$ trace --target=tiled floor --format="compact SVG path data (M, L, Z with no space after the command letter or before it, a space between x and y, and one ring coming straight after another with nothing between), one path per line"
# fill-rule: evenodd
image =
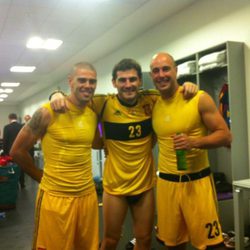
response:
M34 181L29 178L26 178L26 188L18 191L18 198L16 204L16 209L13 209L6 212L6 218L0 220L0 250L30 250L31 246L33 227L34 206L37 187L37 185Z

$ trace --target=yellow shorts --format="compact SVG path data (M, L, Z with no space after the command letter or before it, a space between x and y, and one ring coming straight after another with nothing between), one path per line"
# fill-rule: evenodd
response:
M190 241L195 248L200 249L206 249L207 246L215 245L223 242L221 227L218 217L217 206L217 200L212 178L211 175L200 179L188 182L173 182L158 178L157 183L157 207L158 213L157 236L166 246L175 246Z
M40 189L38 191L36 204L35 227L33 245L33 250L98 250L99 238L99 228L98 207L97 196L95 190L88 194L78 197L64 197L52 195Z

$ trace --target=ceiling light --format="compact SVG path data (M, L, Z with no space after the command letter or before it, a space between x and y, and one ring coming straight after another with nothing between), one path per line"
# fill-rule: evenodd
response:
M49 39L43 40L42 38L38 37L33 37L29 39L26 45L27 48L36 49L41 49L54 50L58 48L63 42L61 40L55 39Z
M7 88L8 89L4 89L0 88L0 93L12 93L13 91L13 89Z
M37 68L34 66L14 66L10 68L10 71L13 72L20 72L27 73L32 72Z
M42 46L44 42L40 37L33 37L29 39L26 45L27 48L37 49L42 47Z
M1 87L17 87L21 84L18 82L2 82L1 85Z
M13 91L13 89L9 88L7 88L3 91L6 93L12 93Z
M5 100L1 98L0 97L0 102L3 102Z
M9 96L6 94L0 94L0 98L7 98Z
M63 42L61 40L53 39L48 39L44 41L43 47L44 49L53 50L57 49Z

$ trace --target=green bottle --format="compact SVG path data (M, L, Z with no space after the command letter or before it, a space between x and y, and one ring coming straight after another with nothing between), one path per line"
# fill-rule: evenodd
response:
M180 149L179 149L177 150L176 151L177 165L177 169L180 170L187 170L186 154L186 150Z
M186 154L186 150L182 149L177 149L176 151L177 165L177 169L180 170L187 170ZM179 134L181 133L176 133Z

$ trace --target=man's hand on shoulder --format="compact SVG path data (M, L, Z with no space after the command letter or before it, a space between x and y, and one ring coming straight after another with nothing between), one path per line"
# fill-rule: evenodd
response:
M65 96L62 92L57 92L53 94L50 99L50 103L52 110L54 110L56 112L60 113L64 113L68 111L68 106Z
M183 84L183 88L181 92L182 92L185 99L190 99L194 97L197 93L199 89L197 85L197 84L190 82L186 82Z

